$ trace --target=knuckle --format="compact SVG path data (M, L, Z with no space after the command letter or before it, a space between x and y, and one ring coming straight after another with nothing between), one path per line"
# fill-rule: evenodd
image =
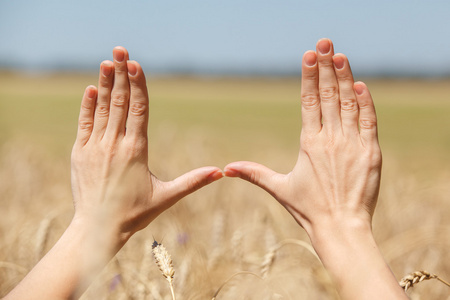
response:
M338 91L337 87L331 86L329 87L322 87L319 89L322 102L333 102L337 101L338 97Z
M257 172L253 170L252 170L249 175L249 181L256 184L260 182L260 174Z
M347 81L353 82L353 77L351 73L343 72L338 74L338 80L340 81L349 82Z
M302 106L307 110L315 110L319 108L320 106L320 102L316 94L303 94L301 100Z
M123 107L127 105L128 101L128 94L122 93L115 93L112 95L111 104L117 107Z
M375 129L377 126L377 119L375 118L361 118L360 121L360 128L363 129Z
M332 60L328 57L323 57L322 59L319 59L319 66L321 69L332 68L334 69L334 64ZM318 57L320 58L320 56Z
M371 107L371 103L367 101L360 101L358 104L360 109L364 109L369 108Z
M145 103L136 102L132 102L130 106L130 114L131 114L135 116L145 116L147 111L147 105L143 104Z
M322 148L323 143L322 139L324 138L318 132L316 133L309 131L302 130L300 138L300 144L302 149L306 152L310 152L315 151Z
M373 162L375 167L381 167L382 163L382 156L381 151L377 150L379 151L374 151L372 154L372 160Z
M352 111L352 112L357 110L357 104L356 99L352 98L341 98L341 109L344 111Z
M92 110L93 106L94 105L92 101L82 101L81 105L81 109L84 111L88 112Z
M139 138L133 138L129 140L128 139L127 147L128 151L127 151L130 157L141 157L143 153L144 154L145 154L147 150L147 142L145 139Z
M369 147L368 151L367 152L367 160L368 160L370 165L374 168L380 168L382 164L382 154L380 149L377 145L377 147Z
M93 121L89 120L80 120L79 123L79 129L83 131L88 131L92 130L93 126Z
M100 151L101 155L109 159L113 157L118 153L117 140L113 139L111 139L105 143Z
M137 87L139 87L139 88L143 85L147 86L146 85L145 78L137 77L130 77L129 80L130 85Z
M108 116L109 114L109 106L104 104L97 104L96 109L96 114L99 116Z
M315 144L313 139L305 133L302 132L300 141L301 149L307 153L311 151L314 145Z
M309 81L316 81L317 79L317 71L313 70L307 70L309 71L304 71L302 74L302 79Z
M195 178L191 178L188 182L188 189L192 191L197 190L202 187L202 181L198 180L200 179L193 177Z
M111 80L110 80L107 78L101 78L99 81L99 86L100 88L109 89L111 88Z
M116 65L114 71L115 69L115 74L118 75L126 75L128 78L128 74L126 64L122 63L120 63Z

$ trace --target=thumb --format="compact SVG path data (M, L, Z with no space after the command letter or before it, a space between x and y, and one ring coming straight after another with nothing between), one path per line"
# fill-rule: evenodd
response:
M161 182L162 186L160 198L164 201L168 201L171 205L175 203L182 198L207 185L223 177L223 173L222 170L216 167L204 167L195 169L182 175L171 181L167 182Z
M283 175L278 173L263 165L257 163L245 161L241 161L228 164L224 169L225 176L232 177L239 177L256 185L262 188L276 198L276 194L278 194L278 189L279 185L282 181Z

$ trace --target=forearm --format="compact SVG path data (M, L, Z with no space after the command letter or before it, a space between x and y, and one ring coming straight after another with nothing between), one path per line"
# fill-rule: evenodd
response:
M88 286L91 280L98 274L121 247L117 242L110 239L110 235L102 235L107 239L99 239L93 228L82 222L72 221L68 228L54 246L41 260L20 283L20 284L5 297L5 300L20 299L69 299L78 298L85 290Z
M331 222L314 230L310 235L312 243L322 262L334 280L339 293L343 299L409 299L400 287L389 267L384 260L376 244L369 224L365 222L344 222Z

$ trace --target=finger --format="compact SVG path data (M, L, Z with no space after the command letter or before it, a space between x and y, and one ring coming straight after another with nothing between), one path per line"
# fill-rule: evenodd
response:
M182 198L207 185L223 177L223 172L219 168L215 167L203 167L191 171L169 182L160 182L160 187L155 190L156 196L155 198L165 202L167 205L167 207L172 205Z
M277 198L278 191L277 188L281 182L281 178L283 175L276 172L267 167L257 163L245 161L241 161L228 164L224 169L225 176L232 177L238 177L245 180L250 182L262 188L272 195L273 197Z
M327 39L320 39L317 44L319 79L319 91L321 102L321 107L323 122L323 126L326 128L336 130L341 127L340 120L339 90L332 58L334 54L333 46L331 40Z
M366 85L362 82L356 82L354 85L357 101L359 108L359 118L360 134L363 144L367 144L378 143L377 132L377 119L374 104L372 98L368 89Z
M100 66L99 83L97 102L95 110L94 125L93 134L101 139L103 137L106 127L108 123L111 95L112 88L113 84L114 74L114 64L110 61L103 61Z
M126 134L135 137L147 137L148 117L148 96L145 76L141 67L136 61L128 61L128 69L130 84L130 105L128 113L127 127Z
M354 90L354 81L351 69L347 57L343 54L336 54L333 58L335 68L335 72L337 77L339 89L340 105L340 113L341 117L342 129L345 135L352 135L356 136L358 133L358 106L356 100L356 96Z
M303 57L302 66L302 85L301 92L302 114L302 130L309 132L316 133L320 131L322 127L321 122L321 116L320 99L318 89L318 77L317 56L314 51L306 51Z
M130 94L128 74L127 66L128 54L127 50L122 47L117 47L113 49L114 67L115 72L114 77L114 85L111 93L110 114L106 131L106 135L114 136L123 135L125 132L126 121L128 113L129 99Z
M85 91L84 95L82 99L80 111L78 124L77 141L82 146L86 144L91 136L93 128L95 107L97 95L97 90L95 86L88 86Z

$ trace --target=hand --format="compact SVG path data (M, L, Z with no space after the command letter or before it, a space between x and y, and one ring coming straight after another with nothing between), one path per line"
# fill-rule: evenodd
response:
M72 153L72 187L75 209L75 214L71 223L59 240L20 283L4 299L78 299L107 263L125 243L133 233L145 227L162 212L184 196L222 177L222 171L216 167L206 167L194 170L170 182L164 182L157 179L148 169L148 142L147 137L148 115L148 98L145 77L141 68L137 62L129 61L126 49L117 46L113 51L114 63L106 60L101 64L98 90L93 86L87 87L81 105L77 137Z
M82 100L77 137L72 154L72 186L75 208L75 220L92 220L102 216L108 227L114 229L122 244L135 232L145 227L161 213L186 195L222 177L222 171L216 167L205 167L194 170L170 182L159 181L148 169L148 141L147 137L148 115L148 97L145 76L139 64L134 61L128 61L128 51L121 47L116 47L113 52L114 62L105 61L101 64L98 91L93 85L87 88Z
M343 222L358 222L370 225L377 199L380 181L381 161L381 154L377 138L377 122L373 102L365 84L361 82L354 83L348 60L342 53L334 55L333 46L329 39L321 39L317 45L317 52L309 51L304 54L302 65L302 127L298 160L292 171L286 175L277 173L262 165L250 162L235 162L226 166L224 170L226 176L243 178L263 188L275 197L292 215L295 219L311 236L326 225L327 229Z
M280 174L262 165L250 162L235 162L226 166L224 171L226 176L243 178L263 188L275 197L307 232L316 251L325 267L335 281L338 292L343 299L408 299L399 286L389 267L384 261L372 235L371 224L379 190L381 166L381 154L377 137L377 122L373 102L365 84L361 82L354 83L348 60L342 53L334 55L333 46L330 40L322 39L317 44L317 52L309 51L304 54L302 65L302 130L300 140L300 149L297 163L289 174Z

